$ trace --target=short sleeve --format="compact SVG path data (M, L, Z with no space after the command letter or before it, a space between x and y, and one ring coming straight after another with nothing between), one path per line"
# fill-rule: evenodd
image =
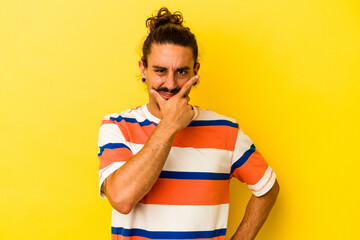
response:
M258 197L263 195L271 189L275 182L276 176L274 172L263 157L258 151L253 143L249 137L243 133L244 132L239 128L238 132L233 155L232 160L231 173L230 171L231 177L237 178L242 182L248 185L253 194Z
M101 197L106 198L105 194L101 192L101 187L106 178L112 173L121 167L127 160L133 156L129 143L126 141L124 136L116 122L111 120L111 115L107 115L109 116L104 117L99 130L98 145L99 149L98 153L98 157L100 161L99 168L99 192Z

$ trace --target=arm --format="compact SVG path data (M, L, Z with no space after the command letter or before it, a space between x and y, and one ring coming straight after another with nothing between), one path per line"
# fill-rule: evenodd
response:
M276 200L277 196L279 192L279 185L276 179L272 188L264 195L260 197L252 196L248 203L245 214L241 223L234 235L231 239L234 240L246 240L255 239L255 237L264 223L270 212Z
M104 191L111 205L119 212L125 214L129 213L135 204L141 200L150 190L156 181L164 165L170 151L174 139L177 132L186 127L191 121L194 115L192 108L188 103L189 98L185 95L197 79L197 77L194 77L186 82L180 91L167 101L160 96L155 90L151 92L157 101L163 118L154 131L142 149L132 157L121 167L110 175L104 183Z

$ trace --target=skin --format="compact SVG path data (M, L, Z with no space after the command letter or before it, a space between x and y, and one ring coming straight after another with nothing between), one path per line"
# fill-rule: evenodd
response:
M159 176L170 151L176 133L187 126L191 121L194 115L193 109L188 103L189 99L188 95L192 86L199 78L196 74L199 68L199 63L193 69L194 61L190 48L166 44L164 45L153 45L148 56L148 68L145 68L140 60L139 65L141 72L141 76L147 78L146 82L149 93L149 98L148 109L154 116L162 119L142 149L125 163L123 166L110 175L104 183L105 187L104 191L111 205L120 213L127 214L150 190Z
M167 107L172 107L176 105L173 100L167 103L163 100L168 100L174 96L174 94L182 88L186 82L191 81L191 77L195 77L201 65L198 63L194 67L194 61L192 51L190 47L186 47L170 44L152 44L151 51L148 57L148 66L146 69L141 61L139 61L139 65L142 78L146 79L147 88L149 93L149 98L148 109L152 115L158 118L168 117L167 114L172 113L171 109L167 109ZM188 95L191 89L187 89L185 96L180 96L189 101ZM155 92L151 93L151 89L155 90ZM163 108L159 107L162 105Z
M272 188L264 195L260 197L256 197L255 195L252 195L248 203L243 219L234 235L231 239L234 240L250 240L254 239L264 223L268 216L275 202L279 192L279 185L276 179Z
M161 120L148 140L142 149L127 161L124 165L109 176L104 183L103 190L114 209L121 213L126 214L149 192L156 181L164 165L169 153L176 134L182 129L188 126L194 116L194 112L191 105L187 104L190 100L189 95L191 88L199 79L198 72L200 65L194 61L191 48L170 44L153 44L148 59L148 66L146 69L142 61L139 62L141 77L146 79L146 83L149 94L149 102L147 106L150 113ZM274 204L279 190L277 181L273 188L262 197L258 197L252 196L248 204L245 215L238 229L232 239L253 239L265 221L271 209Z

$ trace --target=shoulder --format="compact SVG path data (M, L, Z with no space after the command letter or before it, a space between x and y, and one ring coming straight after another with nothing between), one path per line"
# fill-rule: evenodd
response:
M102 120L102 124L105 123L111 123L120 122L124 120L126 122L131 121L129 122L140 120L145 120L146 118L141 108L143 106L139 106L129 109L126 110L119 113L111 113L104 116Z
M131 123L134 123L144 121L144 117L141 110L141 106L132 108L119 113L111 113L104 116L100 125L99 136L99 146L104 145L104 142L123 142L129 138L128 129L135 126Z
M203 109L197 106L195 106L199 113L196 119L196 121L209 121L223 125L227 125L232 127L237 128L239 127L237 121L234 119L215 112L210 110Z

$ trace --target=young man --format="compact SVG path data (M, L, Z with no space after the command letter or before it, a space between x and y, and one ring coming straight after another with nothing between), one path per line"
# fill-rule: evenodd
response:
M188 28L183 26L181 13L171 13L165 8L161 8L156 16L149 18L146 22L150 32L143 46L143 55L139 64L142 80L147 86L149 94L149 103L145 105L125 111L119 114L111 114L105 117L100 128L99 136L100 182L100 195L108 200L113 207L112 224L112 239L225 239L229 202L229 180L234 176L249 186L253 193L247 207L245 215L233 239L254 239L268 215L276 199L279 189L275 174L257 150L251 141L241 130L235 120L188 104L191 87L196 84L199 78L198 73L200 65L197 61L197 45L195 37Z

